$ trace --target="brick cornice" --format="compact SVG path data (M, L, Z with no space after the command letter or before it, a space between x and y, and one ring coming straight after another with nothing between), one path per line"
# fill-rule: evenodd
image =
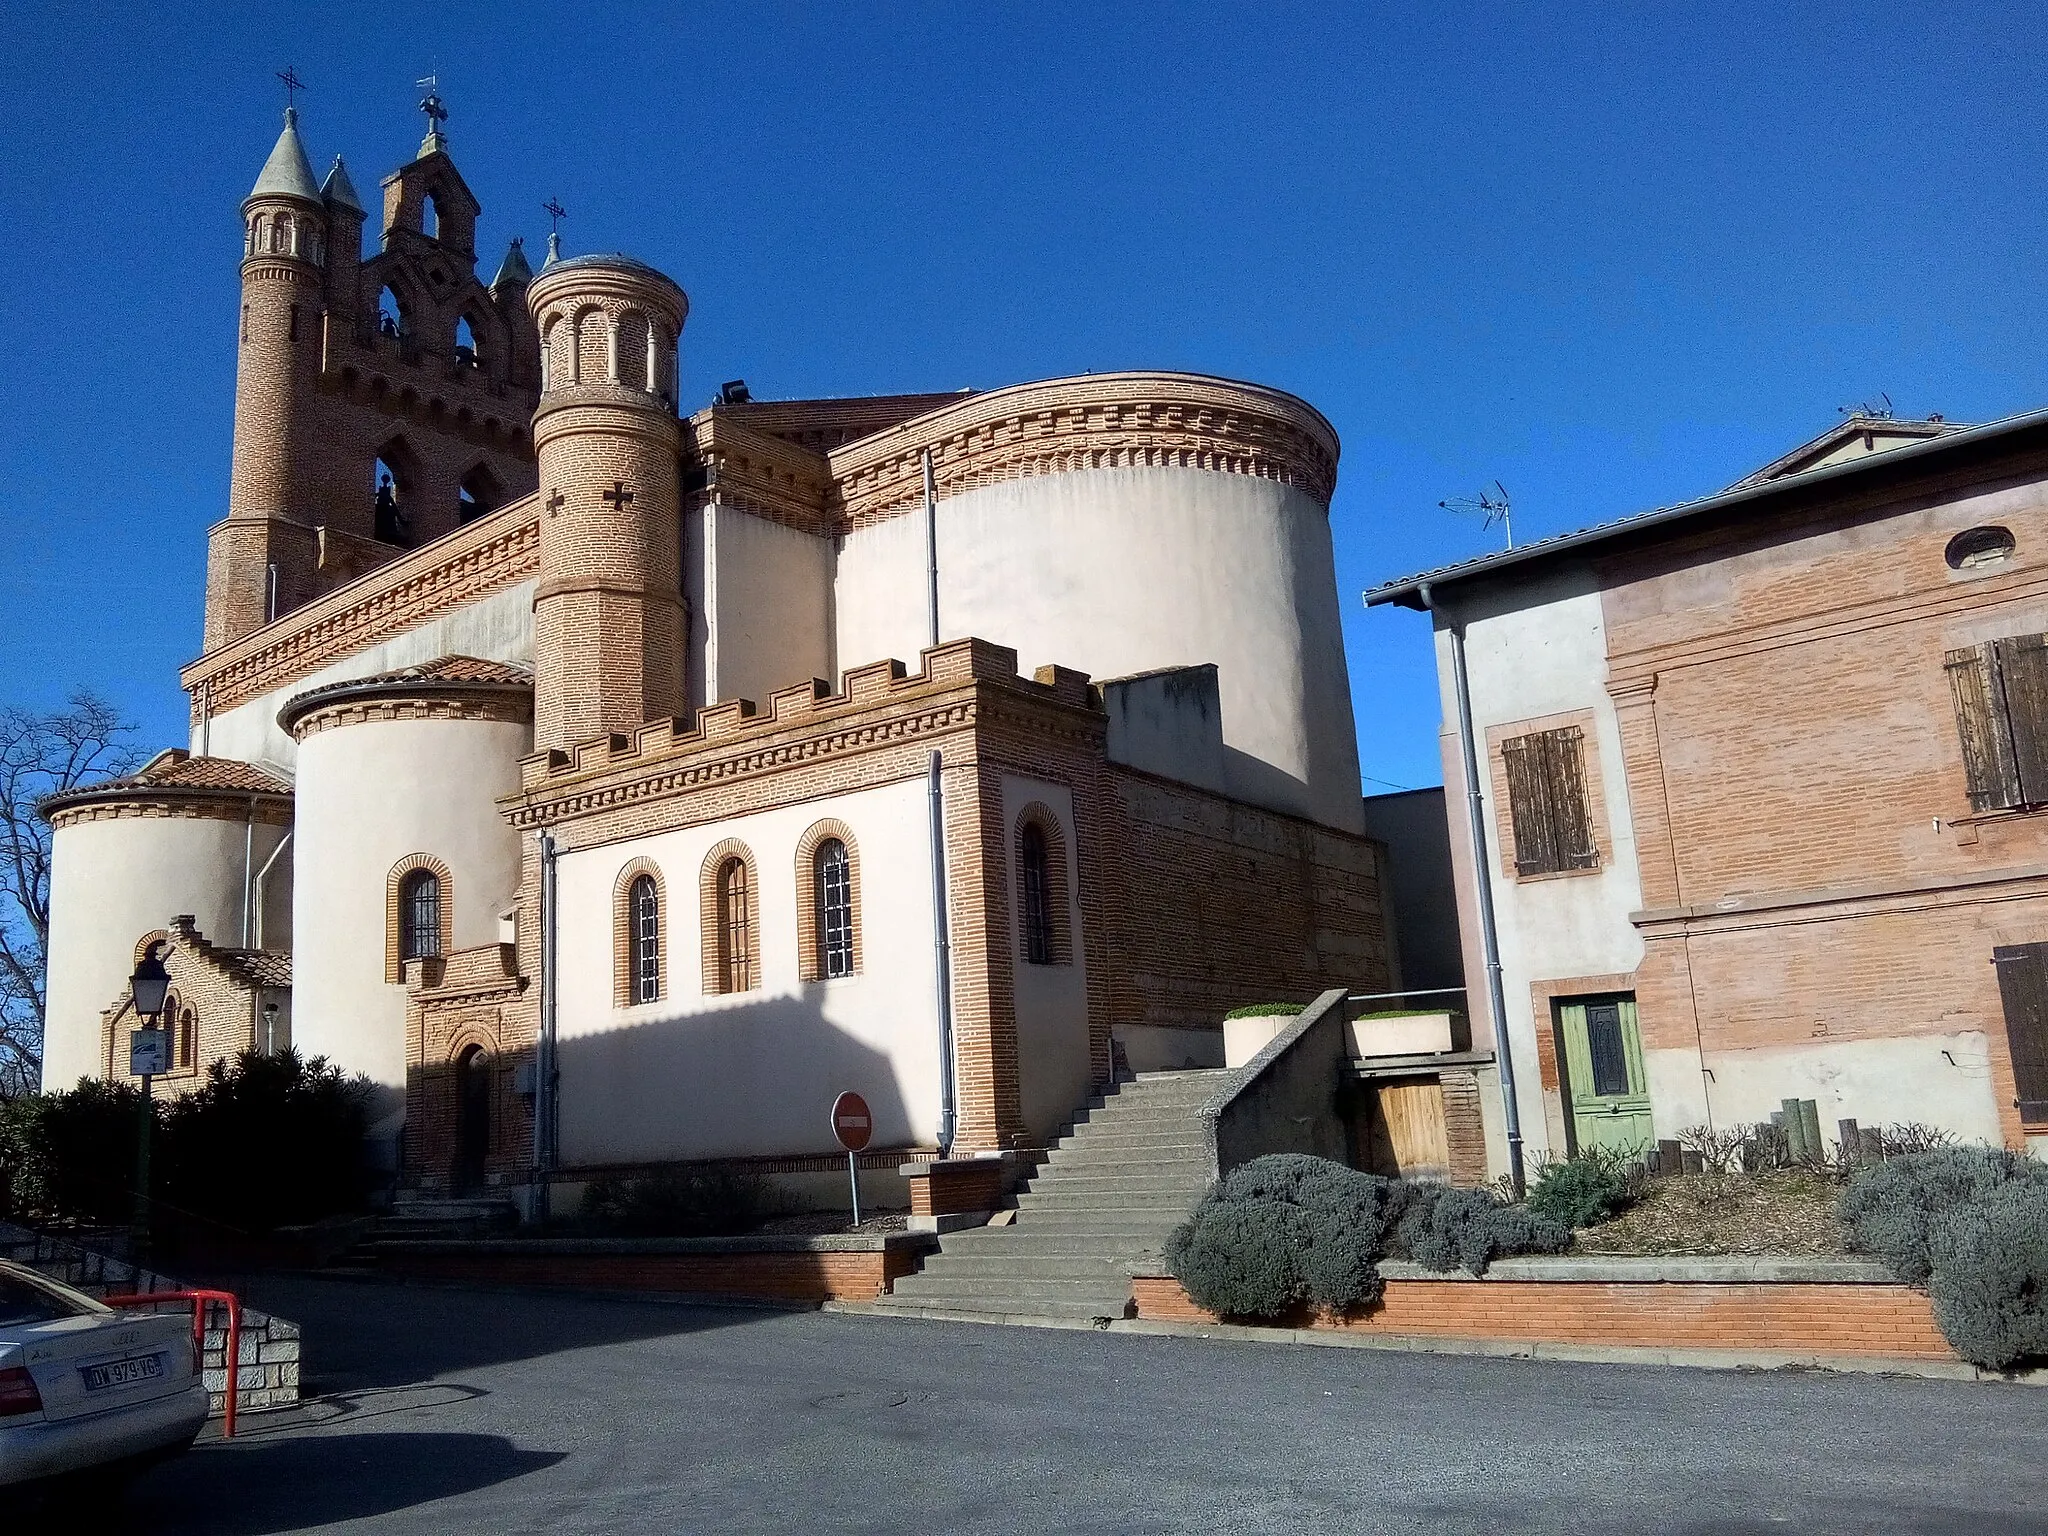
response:
M195 660L181 671L180 684L209 711L216 714L271 692L365 648L536 574L539 564L538 494L531 494L419 548L256 631Z
M1023 384L969 397L831 452L836 520L852 528L909 510L922 499L921 452L931 448L938 491L944 497L1024 476L1116 467L1186 467L1279 480L1301 489L1326 507L1334 489L1340 444L1328 422L1303 400L1262 386L1190 374L1147 372L1106 374Z
M533 709L530 690L486 687L467 692L458 686L444 685L440 691L415 689L402 696L345 698L307 710L295 719L289 729L297 742L339 726L371 722L443 720L532 723Z
M48 813L49 825L55 830L94 821L139 818L174 818L209 819L241 823L252 821L267 825L289 825L293 819L292 798L244 791L160 790L140 788L110 793L103 798L80 801Z
M836 532L829 510L832 480L825 456L716 413L707 411L685 425L687 449L704 471L702 487L690 493L685 502L692 510L710 501L823 538Z

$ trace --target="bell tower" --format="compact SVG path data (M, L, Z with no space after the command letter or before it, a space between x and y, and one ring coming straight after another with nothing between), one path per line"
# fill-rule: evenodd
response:
M608 732L627 732L681 708L684 655L676 357L689 302L679 285L649 266L616 253L550 261L526 289L540 340L543 388L533 428L539 468L541 565L534 601L535 747L560 748Z

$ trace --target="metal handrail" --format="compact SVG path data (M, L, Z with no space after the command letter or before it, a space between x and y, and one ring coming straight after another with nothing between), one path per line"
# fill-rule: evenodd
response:
M236 1432L241 1322L241 1310L238 1298L231 1292L207 1289L178 1290L102 1297L102 1303L110 1307L143 1307L165 1302L190 1302L193 1307L193 1333L197 1361L203 1382L206 1308L217 1302L225 1306L228 1316L226 1355L226 1381L223 1438L232 1438Z

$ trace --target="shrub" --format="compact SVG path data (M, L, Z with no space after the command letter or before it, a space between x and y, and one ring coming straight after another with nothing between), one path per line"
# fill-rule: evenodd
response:
M1934 1268L1933 1245L1942 1220L2010 1185L2048 1188L2048 1166L2021 1154L1991 1147L1951 1147L1899 1156L1859 1169L1840 1199L1839 1213L1853 1249L1875 1256L1908 1284L1926 1285Z
M81 1079L76 1088L43 1096L27 1130L27 1164L37 1207L44 1215L92 1223L124 1224L133 1214L138 1129L142 1112L140 1089L128 1083ZM163 1107L153 1103L150 1111L160 1124Z
M1544 1164L1526 1199L1530 1212L1571 1229L1589 1227L1612 1216L1630 1203L1631 1181L1623 1161L1618 1155L1588 1148L1571 1157Z
M1376 1263L1388 1226L1398 1213L1390 1182L1325 1159L1296 1154L1276 1154L1256 1159L1234 1170L1208 1194L1192 1216L1168 1238L1166 1262L1194 1301L1220 1316L1275 1318L1306 1301L1335 1312L1377 1299L1383 1289Z
M1396 1234L1399 1249L1422 1266L1445 1273L1462 1267L1475 1275L1483 1275L1494 1259L1528 1253L1556 1253L1571 1246L1570 1228L1525 1206L1503 1204L1486 1190L1411 1184Z
M40 1165L33 1153L37 1124L48 1100L34 1093L0 1099L0 1218L28 1214L41 1208L44 1198Z
M1226 1020L1283 1015L1296 1015L1302 1012L1306 1004L1279 1002L1266 1002L1244 1005L1230 1010L1225 1016Z
M755 1175L711 1167L666 1169L643 1176L597 1180L586 1188L582 1204L582 1218L595 1229L627 1236L730 1236L755 1228L774 1211L767 1184Z
M2024 1358L2048 1355L2048 1183L2032 1181L1998 1185L1968 1205L1936 1216L1932 1244L1933 1269L1928 1289L1937 1321L1957 1353L1980 1366L2002 1370Z

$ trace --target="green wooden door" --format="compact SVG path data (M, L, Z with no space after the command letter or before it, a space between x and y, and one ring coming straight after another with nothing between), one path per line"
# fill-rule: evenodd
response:
M1643 1151L1655 1141L1634 1000L1626 996L1559 1003L1558 1014L1576 1143L1581 1148L1599 1147L1629 1155Z

